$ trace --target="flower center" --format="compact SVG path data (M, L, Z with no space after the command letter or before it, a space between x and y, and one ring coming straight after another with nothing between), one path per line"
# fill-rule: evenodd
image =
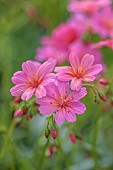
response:
M27 83L30 87L37 88L39 86L38 79L37 81L34 77L31 81L31 79L27 79Z
M65 98L61 97L61 99L60 103L59 103L61 107L63 107L67 106L67 102Z
M83 74L83 68L81 67L80 66L77 70L75 77L78 78L76 79L82 78Z

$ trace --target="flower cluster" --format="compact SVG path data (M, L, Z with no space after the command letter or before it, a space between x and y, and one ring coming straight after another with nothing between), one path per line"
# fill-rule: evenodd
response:
M87 88L83 87L82 82L90 82L94 80L95 79L95 75L99 73L102 69L102 66L99 64L94 64L93 66L94 60L94 56L89 54L84 55L81 61L79 61L79 59L75 54L74 52L71 52L69 56L69 61L71 66L69 66L55 67L54 71L58 74L52 73L52 60L50 61L46 61L46 62L42 64L32 61L28 61L23 63L22 66L22 71L15 72L12 78L12 82L16 85L10 90L12 96L21 96L21 99L27 101L34 95L36 96L36 102L38 106L38 110L39 110L41 114L50 114L55 113L54 117L57 124L61 124L66 120L69 122L75 122L76 120L76 114L82 114L85 112L86 108L84 104L80 102L80 98L81 100L87 93L86 89ZM15 118L16 116L20 116L24 114L22 110L20 109L14 114Z

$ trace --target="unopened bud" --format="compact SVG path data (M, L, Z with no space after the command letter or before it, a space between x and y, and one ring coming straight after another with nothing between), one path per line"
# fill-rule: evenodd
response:
M104 101L108 100L107 99L104 93L100 91L98 91L100 98Z
M26 120L29 121L32 117L33 116L27 115L26 116Z
M57 130L52 130L50 131L53 139L56 139L57 134Z
M97 96L95 96L95 98L94 102L98 104L102 103L101 102L100 98Z
M45 136L48 140L48 138L50 134L50 133L49 129L46 129L45 132Z
M69 138L72 143L75 144L76 142L76 138L75 134L69 134Z
M108 85L109 84L107 80L105 79L100 79L99 82L103 85Z
M23 115L23 110L19 109L14 112L14 117L19 117Z
M21 99L19 96L18 96L14 97L14 98L13 102L16 103L20 103Z

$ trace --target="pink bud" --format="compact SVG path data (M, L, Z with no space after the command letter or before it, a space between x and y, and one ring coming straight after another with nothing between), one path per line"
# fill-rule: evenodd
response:
M54 152L54 150L52 146L49 146L48 151L48 155L49 157L53 156Z
M26 120L29 121L32 117L33 116L27 115L26 116Z
M19 117L23 115L23 111L20 109L16 110L14 113L14 117Z
M50 133L49 129L46 129L45 132L45 136L48 140L48 138L50 134Z
M14 97L14 98L13 102L16 103L20 103L21 99L19 96L18 96Z
M57 134L57 130L52 130L50 131L53 139L56 139Z
M76 142L76 136L73 134L69 134L69 138L72 143L75 144Z
M104 101L108 100L107 99L105 95L100 97L102 98L101 99Z
M103 85L108 85L109 84L107 80L105 79L100 79L99 82Z

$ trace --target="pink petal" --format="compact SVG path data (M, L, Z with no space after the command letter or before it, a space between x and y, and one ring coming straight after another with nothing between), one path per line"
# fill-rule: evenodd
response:
M49 98L50 97L54 99L58 100L60 96L60 94L58 90L58 86L57 88L56 84L52 83L51 85L46 87L46 92Z
M71 52L69 56L69 60L71 65L74 70L76 70L79 66L79 59L75 54L74 52Z
M13 96L17 96L21 95L25 90L26 92L27 86L22 84L17 84L19 85L16 85L10 89L11 95Z
M31 88L29 88L22 94L21 98L22 100L26 100L26 101L30 99L33 95L35 91L35 89L34 89L30 87Z
M64 66L60 67L55 67L55 70L54 71L58 73L64 72L67 73L72 74L72 68L69 66Z
M75 122L76 120L76 116L74 112L73 114L73 110L72 112L71 107L66 113L66 120L69 122Z
M86 108L86 107L83 103L79 102L73 102L71 107L74 111L76 114L83 114L85 112Z
M39 80L40 81L49 73L51 72L51 63L47 61L46 62L42 64L39 68L37 72L37 77Z
M14 74L12 78L12 82L15 84L26 84L26 79L25 75L23 71L19 71L15 73Z
M56 103L56 102L53 98L46 96L42 98L37 98L36 101L38 104L43 105L49 105L47 104L51 105L49 104L55 105Z
M58 73L57 76L60 81L68 81L72 80L73 76L70 74L62 73Z
M80 79L73 78L71 82L71 89L74 90L79 91L81 89L82 85L82 80Z
M29 61L24 62L22 65L22 69L26 75L27 77L31 78L32 75L33 77L36 73L36 72L40 65L38 62L27 60Z
M98 64L94 65L87 70L86 72L86 76L92 76L98 74L102 69L102 65L101 64Z
M36 93L35 91L36 98L41 98L45 96L46 96L46 89L41 85L40 84L36 90Z
M50 73L46 75L42 80L41 84L44 86L45 86L53 82L55 82L56 75L54 73Z
M94 62L94 56L89 54L85 54L87 55L84 55L81 61L81 67L87 69L92 66L92 65Z
M69 82L65 82L61 81L63 82L59 81L58 82L58 89L60 93L60 96L64 98L65 97L68 95L70 89Z
M85 87L82 88L78 91L74 91L71 93L70 94L67 98L67 100L71 100L72 102L76 102L84 97L87 93L87 91Z
M54 106L49 104L47 105L41 105L39 108L39 110L41 114L50 114L56 111L58 109Z
M81 79L86 82L90 82L95 80L95 77L93 76L86 76L83 78Z
M56 123L58 124L62 124L63 123L65 119L66 113L64 109L65 108L61 109L60 111L56 111L55 118Z

